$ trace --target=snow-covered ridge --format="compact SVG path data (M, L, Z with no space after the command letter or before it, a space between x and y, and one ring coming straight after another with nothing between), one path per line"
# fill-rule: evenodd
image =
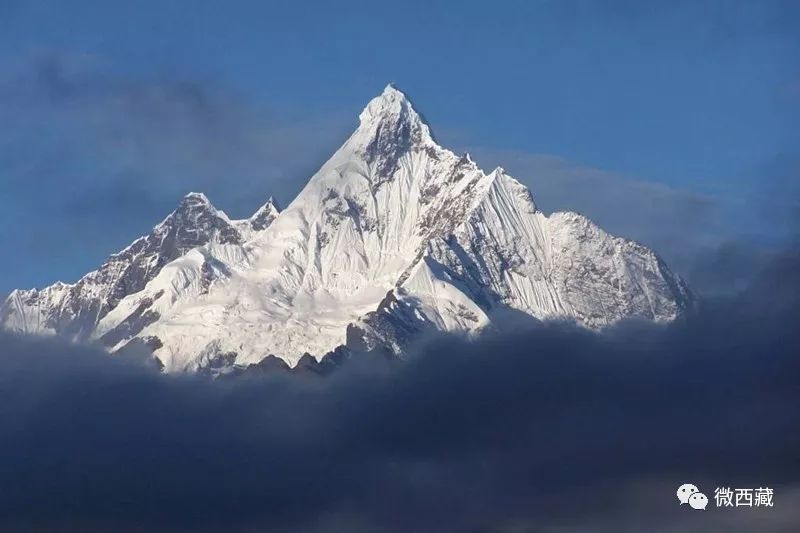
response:
M257 363L271 354L294 366L306 352L317 358L348 341L398 352L423 329L474 332L489 325L499 310L511 309L539 319L571 318L589 327L601 327L630 316L659 321L673 320L692 300L691 293L652 251L634 242L608 235L586 218L573 213L544 214L538 210L528 189L500 168L486 175L466 154L459 156L437 144L428 126L402 92L390 85L362 111L358 127L283 212L270 200L249 219L232 221L199 193L191 193L164 222L74 285L57 284L40 291L15 291L4 304L0 317L6 328L32 332L50 331L80 338L93 338L116 350L134 341L148 345L168 371L193 371L203 368Z
M271 200L250 219L240 221L230 220L224 212L216 209L204 194L190 191L180 202L176 210L155 226L150 233L137 239L121 251L111 255L100 268L87 274L74 284L58 282L41 290L14 290L0 308L0 322L5 329L26 333L46 333L63 335L76 340L86 340L96 335L99 322L129 296L142 292L147 286L165 267L196 248L212 244L217 247L239 247L270 224L278 212Z

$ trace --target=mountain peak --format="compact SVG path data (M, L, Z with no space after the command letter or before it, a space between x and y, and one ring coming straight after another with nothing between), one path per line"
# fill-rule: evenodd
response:
M371 100L358 117L363 125L389 121L393 123L401 122L411 124L423 124L427 130L427 125L415 109L406 94L397 88L394 84L391 83L386 86L381 94Z
M380 96L380 97L384 98L393 99L402 99L408 101L408 98L403 91L398 88L393 82L389 82L386 86Z
M184 196L175 210L164 219L161 223L154 227L154 232L168 234L175 232L179 233L179 242L186 242L193 246L203 244L209 240L211 234L215 232L219 234L220 242L226 243L239 241L240 237L225 213L215 208L204 193L190 192Z
M279 213L280 210L277 204L274 200L272 196L270 196L265 204L263 205L248 219L252 228L259 231L265 229L272 223Z
M209 200L204 193L200 192L189 192L184 196L183 201L186 202L198 203L202 203L210 205L210 201Z
M378 181L383 181L389 177L396 167L396 163L403 154L415 147L437 145L428 125L415 109L406 95L390 83L380 95L372 99L359 116L360 125L347 144L352 148L365 154L367 162L375 168Z
M197 192L188 192L181 200L173 214L180 213L184 214L191 213L202 212L217 213L216 209L204 193Z

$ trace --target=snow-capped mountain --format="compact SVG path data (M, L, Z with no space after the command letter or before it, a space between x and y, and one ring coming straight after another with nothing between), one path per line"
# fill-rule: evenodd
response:
M652 251L637 243L608 235L583 216L571 212L547 216L537 209L528 189L499 168L486 175L467 155L460 156L437 145L429 128L403 93L390 85L361 112L359 126L282 213L270 201L248 220L233 221L198 194L187 195L177 210L149 233L73 285L57 284L40 291L13 291L0 311L4 328L28 332L53 332L81 339L94 338L116 351L133 342L147 344L168 372L257 363L272 355L294 367L305 353L317 358L346 343L398 352L423 329L475 332L491 324L498 311L512 309L539 319L570 318L589 327L601 327L629 316L661 321L673 320L692 300L691 292Z

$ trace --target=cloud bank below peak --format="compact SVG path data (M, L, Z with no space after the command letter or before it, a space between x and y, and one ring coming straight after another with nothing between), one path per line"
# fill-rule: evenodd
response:
M800 474L795 459L800 425L792 407L797 401L800 257L793 251L783 254L741 295L707 302L694 315L665 327L626 323L602 335L562 325L523 328L487 335L469 343L446 337L431 339L401 364L360 357L327 378L276 375L212 381L190 376L165 376L135 360L114 358L78 345L4 335L0 338L1 394L0 484L15 488L0 494L0 527L33 531L83 530L250 531L256 529L304 531L616 531L792 531L800 501ZM675 501L674 488L689 480L711 492L714 486L769 486L775 490L775 508L687 513Z

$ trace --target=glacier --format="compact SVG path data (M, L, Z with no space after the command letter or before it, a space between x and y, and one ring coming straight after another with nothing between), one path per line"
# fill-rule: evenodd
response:
M344 344L399 354L424 330L475 333L491 325L501 311L510 309L540 320L571 320L595 330L629 317L668 323L693 304L694 295L650 248L605 232L586 217L573 212L542 213L527 188L500 168L486 174L467 154L458 155L440 146L426 123L403 92L390 85L361 112L357 129L308 182L294 200L281 212L271 198L248 220L232 220L200 193L190 193L162 223L74 284L57 283L42 290L14 290L0 307L0 322L5 329L21 332L59 334L76 340L101 342L111 353L135 345L145 345L167 372L239 367L258 363L272 355L293 366L309 355L317 360Z

